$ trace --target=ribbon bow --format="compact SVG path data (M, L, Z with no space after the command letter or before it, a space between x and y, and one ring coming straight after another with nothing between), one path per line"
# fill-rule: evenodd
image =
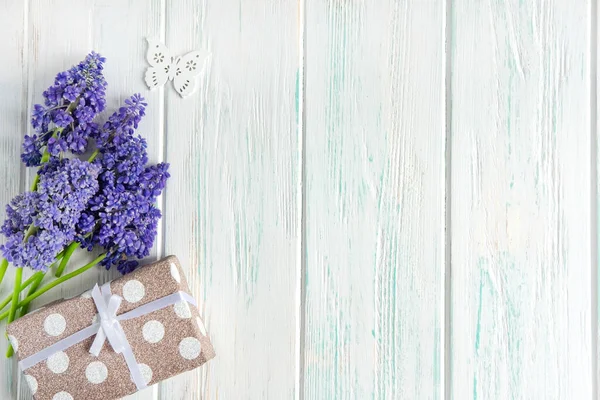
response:
M98 357L104 343L107 339L115 352L121 354L128 344L125 334L117 318L116 313L121 304L122 298L117 295L111 295L107 293L102 294L98 285L96 284L91 293L93 299L98 310L98 315L100 326L92 345L90 349L90 353Z
M94 340L90 349L90 353L97 357L101 350L105 341L107 340L115 352L123 355L131 373L132 378L139 391L146 387L146 383L142 375L138 364L132 351L132 349L122 328L116 313L121 304L122 300L121 296L111 294L109 285L102 286L102 291L96 283L91 294L98 311L99 327Z

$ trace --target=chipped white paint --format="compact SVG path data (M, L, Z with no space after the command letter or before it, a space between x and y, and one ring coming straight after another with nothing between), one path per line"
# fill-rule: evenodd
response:
M211 53L205 72L198 79L198 92L183 100L170 88L166 91L166 152L172 175L166 194L165 233L165 253L177 254L200 301L200 313L217 354L216 358L194 373L171 380L172 384L161 388L161 398L250 399L290 399L294 397L296 325L296 261L300 254L297 235L300 216L295 195L299 186L296 84L298 67L297 5L292 2L259 1L251 4L242 0L208 1L185 0L167 3L166 12L167 29L164 41L174 54L183 54L195 49L205 49Z
M148 261L170 254L177 255L200 308L199 328L212 339L218 356L204 367L153 386L127 399L423 399L593 399L597 321L596 269L596 202L592 117L591 0L507 1L302 1L180 0L0 1L0 160L1 205L31 183L18 161L21 137L29 128L29 111L58 71L76 62L93 48L107 57L108 113L130 94L141 91L150 105L139 131L148 139L151 161L170 161L172 177L160 204L164 215L157 244ZM183 101L172 88L147 91L143 78L146 67L146 37L155 37L177 55L204 48L212 54L197 81L197 91ZM13 359L0 362L0 399L31 399L28 379L18 372ZM75 295L118 274L97 269L36 300L34 308L58 298ZM197 357L201 344L188 341L180 345L183 357ZM167 334L147 327L144 335L152 341ZM10 270L0 292L3 298L14 275ZM76 265L87 260L86 254L73 260ZM6 341L0 339L0 355L6 350ZM172 279L183 279L175 268ZM189 318L189 311L174 309Z
M444 110L444 8L442 2L392 1L356 3L307 1L306 18L306 173L306 302L305 309L304 392L307 399L433 399L443 397L444 221L444 151L445 147Z
M511 1L491 2L455 1L452 16L452 159L451 194L452 326L451 351L452 399L592 399L592 360L593 354L592 331L592 288L591 231L591 169L590 90L590 6L585 1L555 0L542 3Z

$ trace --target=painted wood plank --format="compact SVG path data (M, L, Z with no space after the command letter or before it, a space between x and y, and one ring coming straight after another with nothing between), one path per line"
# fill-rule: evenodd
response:
M591 293L592 299L592 334L595 334L595 340L592 344L592 351L596 351L594 362L592 367L595 374L592 388L593 394L597 399L600 392L600 299L599 293L600 289L600 165L600 140L598 136L600 129L600 103L598 99L600 95L600 88L597 83L600 75L600 48L598 44L600 39L600 31L597 26L600 21L600 9L597 2L590 2L591 16L596 19L590 21L590 36L596 35L596 41L592 45L590 57L591 61L591 68L595 68L592 61L596 61L595 70L590 71L590 87L591 95L590 100L591 110L591 149L595 157L591 161L591 172L596 181L591 183L597 185L590 190L596 190L591 202L591 217L592 223L591 232L592 254L592 263L596 264L592 272L591 280L593 288Z
M600 104L597 100L600 96L600 88L597 83L600 72L600 33L598 26L600 19L600 10L596 1L590 3L591 16L596 19L590 21L590 36L596 35L596 41L591 44L596 46L590 50L591 69L595 67L592 61L596 61L595 70L590 71L590 88L591 94L590 99L591 125L591 140L590 147L595 158L591 159L591 172L594 179L591 183L597 186L590 189L595 191L591 204L591 213L590 218L592 222L591 234L592 254L592 265L596 264L592 271L591 279L592 285L592 307L591 311L592 323L592 333L595 337L591 349L596 352L592 368L594 374L592 392L594 397L598 398L600 391L600 299L599 293L600 289L600 204L600 140L598 136L600 129Z
M592 351L596 351L594 361L592 366L594 375L592 391L596 399L600 392L600 279L600 161L600 140L598 136L600 129L600 103L598 99L600 95L600 88L598 84L600 73L600 34L598 27L600 20L600 9L597 2L591 2L590 7L592 18L590 22L590 36L595 35L595 44L592 39L592 45L590 57L591 61L591 68L594 68L594 60L596 69L590 72L590 87L591 95L590 100L591 110L591 149L596 159L592 158L591 171L596 187L590 190L596 190L591 202L591 215L592 225L591 230L592 256L592 263L596 264L592 271L591 281L593 286L592 293L592 334L596 334L592 345Z
M0 124L0 159L2 163L0 170L0 204L5 205L25 187L20 160L21 142L29 120L27 110L27 53L28 33L24 25L27 8L25 3L6 0L0 0L0 29L2 62L0 62ZM7 360L4 356L7 349L7 342L2 334L0 340L0 398L6 399L15 398L18 392L18 377L15 366L11 360ZM2 298L9 294L14 280L14 269L10 267L0 288L0 294ZM4 237L0 237L0 241L4 243ZM3 208L0 215L5 216Z
M533 398L556 399L592 399L590 199L590 166L589 23L589 3L555 0L540 4L520 1L488 2L466 0L453 2L452 25L452 137L451 194L452 324L451 353L452 399L495 399Z
M444 208L445 204L444 2L405 1L357 2L318 1L306 3L306 160L306 280L304 375L304 399L414 399L443 397Z
M171 163L172 176L165 195L165 251L179 257L194 288L208 332L216 349L217 357L198 371L173 380L162 387L161 399L273 398L288 399L294 397L296 325L296 265L299 258L297 196L300 180L299 171L296 90L298 66L297 5L292 2L257 1L250 4L241 0L214 1L187 1L168 2L166 9L166 44L177 55L200 48L207 48L212 54L205 71L200 77L198 92L183 101L170 86L166 88L166 160Z

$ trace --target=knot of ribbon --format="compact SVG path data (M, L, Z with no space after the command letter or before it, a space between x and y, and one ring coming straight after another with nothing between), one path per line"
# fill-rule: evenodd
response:
M105 341L108 340L113 349L117 353L123 353L124 349L129 346L126 336L117 318L117 311L121 304L122 300L120 296L107 293L102 294L98 285L96 284L91 294L97 308L100 326L90 349L91 354L98 356Z
M105 341L107 340L115 352L123 355L128 366L133 380L139 390L145 388L146 384L127 338L121 326L117 313L122 301L120 296L111 294L110 289L110 285L105 285L101 288L96 284L92 290L91 294L98 311L99 326L94 340L90 349L90 353L98 357Z

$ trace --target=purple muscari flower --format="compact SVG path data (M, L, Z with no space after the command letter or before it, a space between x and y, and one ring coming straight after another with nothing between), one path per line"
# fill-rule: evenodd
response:
M74 121L72 117L68 113L61 109L57 110L52 113L52 122L57 126L61 128L65 128L71 123Z
M67 144L66 140L65 140L61 138L57 139L55 138L51 138L48 142L48 149L50 154L55 157L59 155L62 152L66 152L68 148L68 144Z
M90 249L95 245L103 246L108 256L101 263L108 269L114 264L123 275L137 268L137 262L128 258L142 258L148 255L153 245L157 232L157 226L161 214L155 203L165 186L168 176L168 164L163 163L153 166L146 166L148 159L146 141L138 135L134 135L135 129L144 113L146 104L141 96L135 95L126 101L126 105L113 114L103 128L95 136L100 153L94 163L103 168L98 179L100 188L97 194L88 202L88 211L82 214L77 225L79 241L84 248Z
M57 85L61 87L64 87L73 81L71 77L70 71L64 71L58 73L55 79L55 85Z
M157 233L157 224L161 214L155 205L157 196L160 195L166 181L168 164L161 164L156 167L146 167L138 160L146 160L145 147L138 147L134 145L120 147L113 150L124 148L135 149L140 153L134 153L130 160L122 154L103 153L97 163L110 166L104 169L99 178L100 192L90 201L89 205L96 218L98 229L93 237L95 243L105 248L109 256L102 262L108 269L113 264L117 265L119 270L123 273L129 272L134 265L130 263L122 266L128 257L142 258L148 255ZM138 143L143 139L138 137L130 136L130 141ZM133 172L130 177L123 165L129 166ZM109 155L109 162L104 164L104 155ZM139 175L134 172L140 170Z
M169 164L165 163L160 163L154 166L150 166L146 167L138 182L140 192L146 197L158 197L166 186L166 182L170 175L168 171Z
M135 94L125 101L126 105L122 107L116 112L111 115L96 138L98 147L101 148L106 145L109 140L114 141L112 138L116 138L118 143L118 137L132 136L138 127L138 125L145 113L145 108L147 104L144 99L140 94Z
M74 154L80 154L84 153L87 147L88 141L88 137L95 135L98 130L98 126L93 123L83 125L79 125L76 129L71 131L65 136L68 147Z
M53 263L56 256L61 250L65 239L64 234L60 229L54 228L50 230L41 230L26 239L24 233L20 232L8 238L6 242L0 249L7 260L17 266L28 266L35 270L45 271Z
M63 92L63 97L70 102L74 102L80 94L82 89L79 85L75 84L66 87L64 93Z
M60 138L51 137L48 141L47 145L48 151L49 152L51 156L57 156L62 152L66 151L67 149L67 143L64 139Z
M135 260L125 260L118 263L118 270L124 275L133 271L139 266L139 262Z
M45 99L45 105L48 107L54 107L58 106L60 102L62 97L63 91L62 87L57 85L49 87L46 91L42 92Z
M91 123L95 116L104 110L106 102L105 100L106 82L103 75L103 64L106 60L97 53L91 52L82 62L66 71L59 73L56 77L53 85L43 92L45 107L41 105L35 105L32 115L32 126L38 134L38 142L34 147L40 149L47 145L49 138L53 136L66 140L69 149L78 154L84 152L87 145L89 134L96 131L87 129L86 125ZM29 166L39 165L42 156L37 157L37 153L31 151L31 143L26 143L23 150L22 159ZM70 138L71 132L81 128L74 137Z
M48 126L51 121L50 116L46 109L42 105L36 104L32 114L32 118L31 122L33 127L36 132L44 132L48 130Z
M53 161L43 165L39 170L40 178L37 190L43 200L48 200L42 206L42 210L49 212L38 217L37 226L44 227L44 220L48 225L56 222L66 225L67 229L74 229L90 198L98 191L99 187L97 179L100 169L98 165L76 159L66 159ZM58 207L59 213L56 217L52 216L52 207ZM43 219L46 215L52 217L52 221Z
M94 215L91 214L87 212L83 212L81 215L77 224L77 228L79 232L85 235L86 234L90 233L95 227L95 220Z
M38 194L33 192L27 192L18 195L12 199L10 203L6 205L6 219L1 228L2 234L8 237L20 232L25 231L32 222L37 210Z
M76 117L80 122L81 123L90 123L94 118L96 114L93 108L89 106L80 106L82 107L78 107L75 111L75 115Z
M16 196L7 207L7 218L2 226L2 232L7 238L6 244L0 246L0 250L5 258L18 267L28 266L36 270L45 271L62 249L75 238L77 224L90 199L99 189L97 178L100 170L98 165L75 159L58 160L54 159L39 169L40 178L37 192L29 192ZM29 236L25 237L25 231L31 232ZM29 226L35 227L30 231Z
M35 134L31 136L25 135L23 145L23 152L21 155L21 160L28 166L32 166L39 165L42 157L41 148L41 142Z

